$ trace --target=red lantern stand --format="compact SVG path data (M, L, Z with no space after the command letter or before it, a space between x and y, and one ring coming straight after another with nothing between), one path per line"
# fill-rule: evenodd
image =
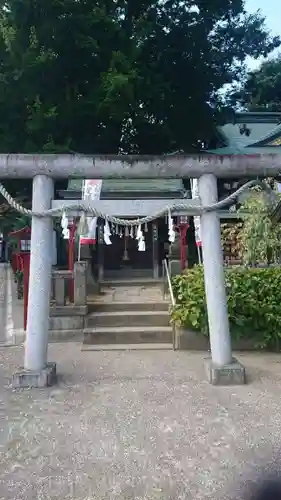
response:
M24 310L24 330L26 330L27 323L28 301L29 281L30 259L30 246L31 230L28 226L21 229L10 233L9 237L17 239L17 249L12 255L12 266L13 272L22 271L23 273L23 288ZM69 225L68 263L68 269L72 271L74 270L75 254L75 238L77 225L75 221ZM69 281L69 298L70 302L74 302L74 278Z
M24 311L24 330L26 330L27 322L28 300L29 280L30 258L30 246L31 230L28 226L21 229L10 233L9 232L9 237L17 239L17 247L16 251L12 253L12 267L14 274L18 271L23 272L23 289Z
M24 330L26 330L27 324L28 303L29 283L30 263L30 251L28 254L26 251L26 253L21 256L21 257L23 261L23 273L24 278L23 285L23 289L24 309Z
M187 250L187 246L186 239L187 231L189 227L189 220L187 216L179 216L177 222L176 228L179 232L180 236L180 253L181 271L183 272L186 268L188 265L187 256L186 258Z

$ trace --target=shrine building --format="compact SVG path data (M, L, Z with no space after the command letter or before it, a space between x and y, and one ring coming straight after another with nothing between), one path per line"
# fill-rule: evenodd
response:
M101 218L97 220L96 237L96 243L88 245L91 253L92 271L96 280L101 281L108 279L114 279L139 277L156 278L160 277L162 272L162 262L169 250L167 218L162 217L146 224L142 227L145 244L145 251L139 251L136 236L137 227L132 230L121 226L111 225L111 245L106 245L104 239L104 223ZM182 202L187 195L181 180L174 179L164 180L166 179L132 180L125 179L123 180L107 180L101 181L101 189L98 206L102 212L120 218L135 219L139 217L143 217L156 212L167 205ZM66 201L82 199L83 180L70 180L67 190L60 192L60 196ZM84 245L80 248L84 258L87 251Z
M142 227L145 243L145 251L139 251L136 235L124 228L111 226L111 244L105 244L104 233L104 223L101 218L97 220L95 244L80 247L84 258L87 257L91 262L92 274L96 281L102 281L108 279L126 279L144 277L158 279L162 274L162 261L168 254L171 246L168 236L168 218L161 217ZM188 181L177 179L159 179L144 180L111 180L95 181L101 183L97 205L102 213L121 218L134 219L152 214L164 207L192 198L191 187ZM281 113L271 112L241 112L232 114L224 124L218 127L211 145L216 147L203 150L202 155L206 153L218 156L245 155L276 153L276 149L281 147ZM198 261L199 255L195 242L193 217L189 213L180 212L172 215L176 232L181 234L176 243L180 268L186 267ZM57 206L71 200L82 200L84 181L75 179L68 181L67 189L59 192L60 200L57 200ZM242 178L238 180L218 179L219 199L225 198L249 179ZM234 207L230 210L221 210L220 216L224 229L242 223ZM238 264L240 257L234 252L235 241L225 239L224 244L224 259L226 264ZM229 231L233 239L235 232ZM243 201L243 195L236 207ZM76 244L76 260L78 252Z

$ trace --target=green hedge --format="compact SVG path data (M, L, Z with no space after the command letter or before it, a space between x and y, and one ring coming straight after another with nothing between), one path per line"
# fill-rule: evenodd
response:
M238 267L226 269L226 283L228 299L228 309L232 339L252 339L256 347L274 349L279 350L281 335L281 268L267 268L263 269ZM204 335L208 335L208 329L203 270L202 266L196 266L181 275L173 278L173 287L177 304L172 312L172 319L180 326L196 330Z

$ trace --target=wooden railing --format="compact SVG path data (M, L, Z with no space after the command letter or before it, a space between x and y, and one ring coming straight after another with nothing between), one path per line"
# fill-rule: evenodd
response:
M52 273L52 305L54 306L61 307L67 305L84 306L87 302L86 277L86 262L76 262L74 265L74 271L64 270L54 270ZM74 280L74 295L73 302L68 292L69 290L69 280Z

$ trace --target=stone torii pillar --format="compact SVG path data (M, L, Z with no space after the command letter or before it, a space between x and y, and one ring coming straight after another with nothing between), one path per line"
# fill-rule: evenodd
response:
M221 232L219 215L217 211L210 211L201 214L201 232L203 256L205 289L208 317L210 345L211 347L211 359L206 360L206 369L209 380L213 385L245 384L245 368L232 358L231 339L229 325L223 263L223 254L221 240ZM217 178L212 174L204 174L199 179L199 194L203 207L217 203L218 199Z
M51 217L41 217L43 218L32 217L31 243L30 270L29 303L27 323L27 334L25 348L25 354L24 367L26 370L39 371L45 367L48 342L48 332L49 328L48 319L49 313L52 261L53 222ZM52 208L51 204L54 194L54 185L52 178L42 175L36 175L33 180L32 210L38 212Z
M27 325L27 329L25 345L24 370L17 372L14 376L13 383L14 387L43 387L51 385L55 382L56 376L56 367L55 363L47 363L48 338L52 264L53 246L53 221L51 217L32 217L30 268ZM54 193L54 184L53 179L45 175L36 175L33 180L32 205L33 212L40 212L50 209Z

